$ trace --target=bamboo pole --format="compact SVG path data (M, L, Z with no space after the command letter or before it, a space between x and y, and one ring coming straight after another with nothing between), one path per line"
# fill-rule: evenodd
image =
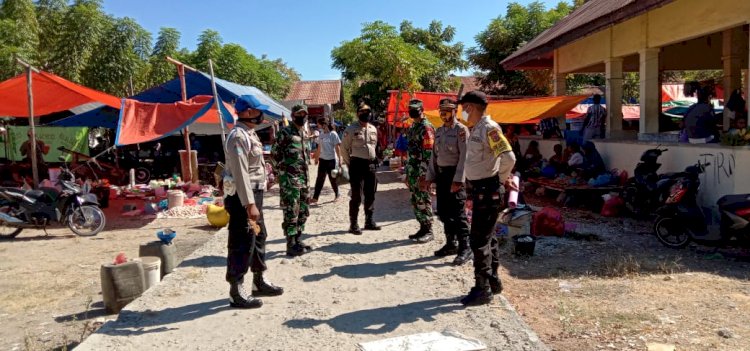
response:
M178 71L178 75L180 80L182 100L183 102L187 102L187 96L185 76L185 69L196 71L195 69L169 57L166 57L167 61L176 65ZM193 181L192 152L189 137L189 128L186 126L183 130L183 135L188 162L188 170L187 174L183 173L183 181Z
M30 155L32 171L33 187L37 189L39 182L37 152L37 145L35 129L34 112L33 83L33 74L34 72L38 73L39 71L21 59L17 58L17 63L21 65L25 68L27 77L27 88L29 112L30 142Z
M209 67L211 78L212 90L213 92L215 105L219 119L219 122L221 129L222 145L225 145L226 141L225 131L223 118L220 106L222 102L218 94L216 85L215 81L215 77L212 59L209 59ZM222 150L224 149L222 146Z

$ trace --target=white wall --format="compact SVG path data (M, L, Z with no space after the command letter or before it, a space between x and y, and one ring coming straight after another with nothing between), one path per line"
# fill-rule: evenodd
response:
M681 172L688 166L701 162L710 164L701 178L701 187L698 199L700 204L705 207L715 208L717 200L724 195L750 193L750 147L726 147L715 145L665 144L660 147L670 149L663 154L659 160L662 166L658 173ZM626 169L631 177L641 155L646 150L657 146L657 144L630 141L597 141L595 143L608 168Z
M528 146L531 140L535 140L539 142L540 151L543 157L547 159L554 155L554 145L559 144L563 144L565 140L559 139L543 139L537 136L519 136L519 141L521 145L521 150L522 154L525 153Z

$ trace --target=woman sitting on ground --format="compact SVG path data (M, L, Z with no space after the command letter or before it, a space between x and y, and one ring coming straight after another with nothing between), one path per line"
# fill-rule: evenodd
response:
M524 176L533 176L538 174L541 169L543 156L540 153L538 140L531 140L524 155Z
M602 174L606 173L606 167L602 158L595 146L593 142L588 141L583 144L582 150L584 157L583 171L583 175L585 179L595 178Z
M556 144L553 149L555 154L549 158L549 165L553 167L557 174L564 173L567 168L567 161L563 154L563 148L561 144Z
M583 154L581 152L580 146L576 143L571 143L568 147L568 151L571 156L570 157L567 164L568 166L568 173L571 173L575 171L583 168L585 161Z

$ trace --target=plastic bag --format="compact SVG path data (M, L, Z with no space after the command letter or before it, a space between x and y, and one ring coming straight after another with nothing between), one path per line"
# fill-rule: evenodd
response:
M531 229L531 234L537 236L563 236L565 231L565 223L559 210L550 207L546 207L533 215Z
M618 196L605 195L603 196L604 204L601 211L601 215L605 217L617 217L621 208L624 204L624 200Z

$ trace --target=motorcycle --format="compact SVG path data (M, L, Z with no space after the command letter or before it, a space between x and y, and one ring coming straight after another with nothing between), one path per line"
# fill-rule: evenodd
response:
M27 190L16 188L0 187L0 238L8 239L13 238L20 234L23 229L31 228L45 230L48 225L54 222L65 225L78 236L95 236L105 228L106 218L95 196L90 194L83 194L82 188L74 182L74 173L63 164L57 183L61 190L54 188L42 188L35 190Z
M733 246L750 247L750 194L728 195L721 197L717 202L720 218L720 225L708 225L704 212L697 204L697 196L700 186L700 176L709 164L699 164L688 167L680 176L678 180L672 187L669 195L664 206L657 210L657 219L654 225L654 231L659 241L665 246L676 249L683 248L691 242L695 242L703 245L720 247Z
M658 158L669 149L662 149L658 148L646 150L642 155L634 171L634 175L626 182L622 196L627 210L636 217L642 217L653 212L656 209L663 204L668 195L668 191L670 187L675 181L676 173L657 174L661 165L658 161Z

